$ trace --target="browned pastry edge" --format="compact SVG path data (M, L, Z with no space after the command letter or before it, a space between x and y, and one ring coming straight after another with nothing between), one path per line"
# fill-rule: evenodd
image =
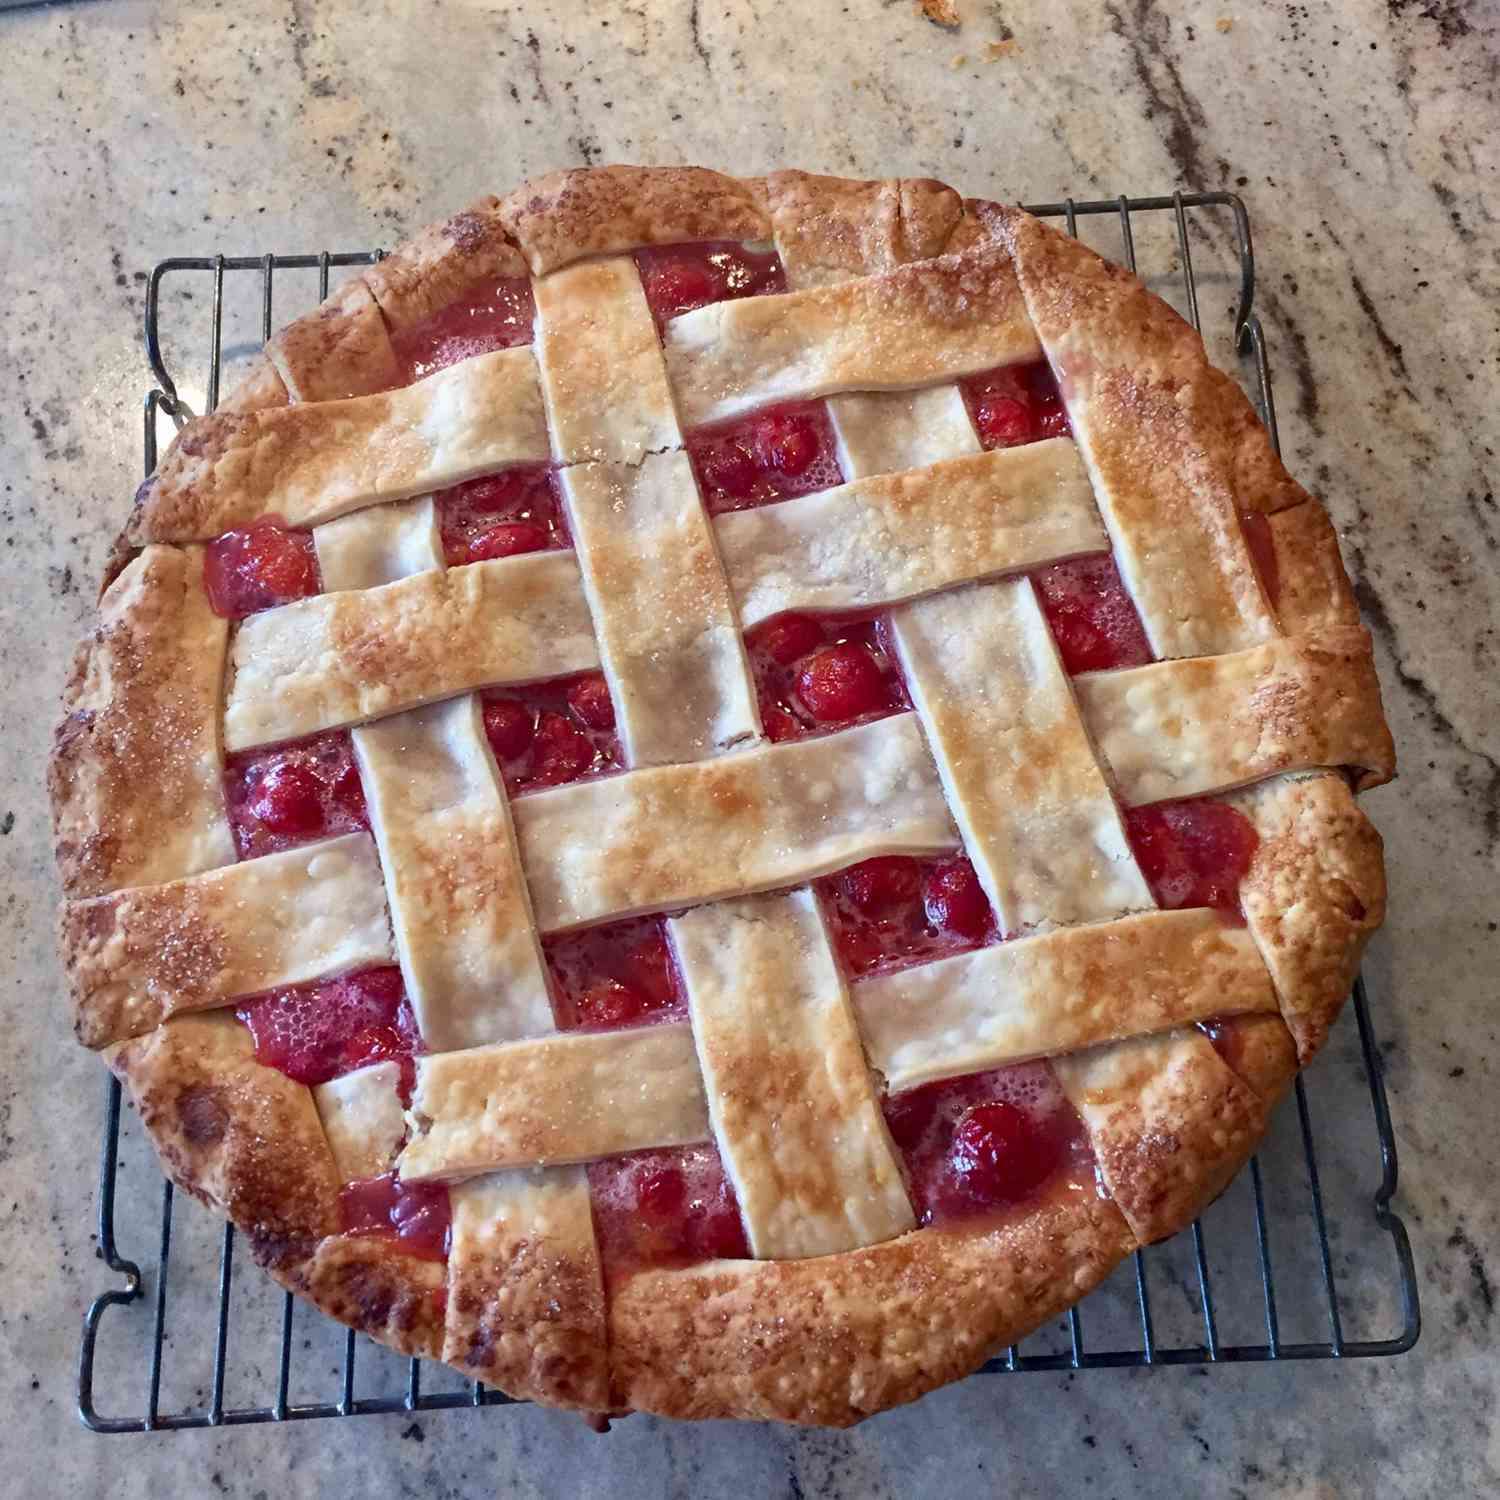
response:
M1121 1118L1094 1143L1117 1183L1119 1203L1054 1195L1016 1221L983 1231L925 1229L867 1249L815 1261L738 1263L639 1274L615 1285L608 1308L612 1403L683 1416L766 1416L843 1426L963 1375L1082 1296L1139 1243L1120 1208L1152 1239L1179 1229L1217 1193L1254 1147L1270 1103L1294 1076L1286 1036L1272 1016L1239 1021L1227 1066L1205 1041L1187 1046L1188 1064L1159 1081L1153 1127ZM284 404L310 389L368 388L390 358L390 333L430 313L483 274L514 275L522 248L538 273L588 254L687 238L786 239L801 244L811 265L868 275L915 258L972 248L994 233L1003 211L925 180L870 185L790 173L744 182L691 168L558 172L424 231L346 288L281 334L219 408L234 417ZM237 1224L272 1275L334 1316L401 1350L439 1358L443 1344L441 1268L378 1240L338 1236L337 1175L308 1089L253 1061L248 1035L227 1011L185 1015L108 1051L173 1181ZM1271 968L1303 1062L1321 1041L1384 904L1379 842L1337 774L1280 778L1256 817L1263 841L1244 888L1251 928ZM1209 368L1196 338L1177 344L1169 357L1190 362L1200 395L1193 412L1228 466L1239 508L1272 515L1287 630L1352 620L1347 583L1323 512L1285 473L1237 384ZM562 1404L587 1404L538 1377L509 1376L516 1393ZM1184 1147L1164 1157L1153 1130L1165 1124ZM128 539L111 556L113 578L134 553ZM1174 1168L1202 1153L1187 1180Z

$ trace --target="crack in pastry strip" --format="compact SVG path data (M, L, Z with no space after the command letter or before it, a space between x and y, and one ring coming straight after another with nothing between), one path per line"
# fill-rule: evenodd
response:
M638 467L621 464L583 464L562 472L570 524L627 755L633 767L698 759L760 735L754 689L723 565L685 453L648 456Z
M647 1148L702 1142L710 1137L707 1108L690 1026L678 1021L629 1030L570 1033L420 1057L410 1111L415 1129L397 1165L403 1180L459 1179L507 1167L576 1163Z
M1277 1009L1270 977L1248 932L1225 925L1213 909L1197 908L1177 911L1154 911L1006 942L862 981L854 990L854 1005L871 1064L884 1074L891 1091L1225 1015Z
M553 454L562 463L601 461L639 463L644 454L678 446L682 442L656 327L632 258L622 257L569 267L536 281L536 355L546 402Z
M402 973L423 1039L432 1050L444 1051L551 1031L553 1018L545 973L504 791L483 733L478 699L468 695L354 728L352 737L384 870Z
M389 1171L402 1146L406 1132L405 1116L399 1093L400 1065L392 1060L362 1067L313 1087L312 1095L342 1183L379 1176Z
M1098 764L1030 581L1022 578L941 594L894 611L891 624L908 683L969 855L1006 932L1014 934L1042 925L1076 924L1154 908L1155 902L1129 848L1114 799Z
M751 898L700 907L669 922L686 989L717 1142L734 1186L752 1251L757 1258L789 1259L828 1254L889 1239L914 1227L915 1221L815 895L804 888L787 894Z
M753 748L705 761L641 770L526 795L512 808L537 920L546 933L633 913L669 909L801 882L855 861L884 853L932 853L951 848L959 841L914 715L900 714L825 736Z
M1199 335L1129 273L1104 261L1080 243L1014 209L998 210L997 229L1012 253L1027 307L1055 372L1111 536L1119 569L1141 616L1155 655L1172 658L1237 651L1272 636L1277 630L1237 521L1233 475L1210 435L1223 403L1222 388L1206 367Z
M236 856L222 789L223 762L218 729L228 637L227 622L212 611L204 589L202 549L150 546L129 563L100 599L98 626L78 651L65 693L67 714L57 731L49 783L64 888L71 897L93 896L125 886L156 884L232 863Z
M533 680L597 667L598 652L575 557L570 552L548 551L425 572L376 588L315 596L249 617L235 634L224 728L226 748L240 750L368 720L482 687Z
M1007 255L997 248L987 247L900 268L886 275L801 291L716 303L676 318L667 326L664 342L668 372L684 425L693 426L723 420L770 403L863 389L886 390L925 386L1000 365L1039 357L1040 351Z
M715 519L715 531L744 626L751 627L783 611L856 609L896 602L979 578L1105 549L1109 546L1074 444L1061 437L1016 448L951 459L919 470L877 476L768 506L725 514Z
M62 943L82 1040L92 1047L145 1031L178 1012L224 1006L242 997L280 986L321 979L393 959L381 871L372 839L361 831L174 881L66 904L62 920Z
M454 484L512 463L547 460L550 453L535 356L528 346L475 355L403 388L347 400L209 415L186 428L145 487L130 529L137 540L206 540L267 515L293 526L311 525L378 502L396 500Z
M1325 767L1350 767L1361 790L1390 779L1394 750L1383 717L1368 633L1359 627L1330 629L1302 637L1279 637L1251 649L1223 656L1160 662L1143 667L1082 675L1074 681L1085 723L1112 773L1119 797L1132 806L1232 789L1279 772Z
M582 1166L500 1171L452 1187L452 1229L442 1360L471 1376L495 1384L516 1399L539 1399L596 1412L611 1406L604 1284L592 1219L589 1185Z

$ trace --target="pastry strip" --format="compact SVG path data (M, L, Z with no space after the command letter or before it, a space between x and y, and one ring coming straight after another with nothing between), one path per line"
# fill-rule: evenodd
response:
M953 459L915 470L869 478L772 505L725 514L716 519L715 531L744 625L748 628L784 611L857 609L896 602L974 579L1108 548L1075 446L1065 438Z
M64 906L61 938L82 1040L91 1047L141 1033L177 1013L225 1005L241 997L393 961L382 876L373 841L363 833L352 833L161 885L137 888Z
M840 469L849 480L922 468L946 459L977 453L981 447L959 388L950 384L910 391L849 393L828 398L827 407L838 442Z
M587 1177L582 1166L496 1172L455 1186L451 1191L452 1231L442 1360L521 1399L538 1399L597 1412L610 1408L608 1350L603 1279L593 1226Z
M715 1136L734 1187L755 1257L787 1259L834 1253L885 1240L914 1227L915 1222L816 897L808 888L782 895L754 897L696 908L668 924L686 986Z
M651 1147L695 1143L709 1138L708 1114L691 1031L687 1023L675 1022L628 1030L566 1034L420 1057L411 1109L416 1131L399 1160L403 1179L461 1178L506 1167L575 1163Z
M239 750L367 720L485 686L520 682L597 667L598 653L575 557L567 551L546 551L418 574L377 588L315 596L249 617L236 632L224 729L226 749Z
M504 791L483 732L478 698L467 695L355 727L352 737L385 876L395 939L408 994L426 1047L439 1052L540 1034L554 1027L547 982Z
M754 688L724 570L685 453L648 455L640 465L584 464L562 471L572 533L629 764L639 766L701 759L735 743L759 737Z
M1146 913L1007 942L865 980L854 987L854 1004L870 1061L894 1090L1220 1016L1277 1009L1270 979L1248 931L1226 925L1213 909L1198 908Z
M561 464L600 461L639 463L645 453L680 445L681 439L655 324L632 258L621 257L587 262L551 274L535 283L537 314L536 351L546 398L553 453Z
M720 302L680 316L668 324L664 340L668 373L684 426L722 421L762 405L853 390L892 390L926 386L997 366L1037 358L1041 352L1007 255L995 247L984 247L959 256L946 256L893 270L888 274L800 291Z
M914 715L904 713L821 737L753 748L709 760L584 781L516 798L513 814L538 923L546 933L642 911L663 910L800 882L881 853L933 853L957 843L937 775Z
M401 499L454 484L512 463L546 461L549 451L540 385L532 349L520 347L476 355L396 391L344 400L205 416L183 431L147 486L131 528L138 539L181 541L209 538L271 515L292 526L312 525L377 502Z
M1082 675L1074 681L1084 720L1113 774L1119 796L1129 806L1226 790L1281 772L1324 766L1354 768L1360 789L1388 780L1393 770L1393 745L1383 717L1368 635L1361 627L1340 627L1301 637L1279 637L1252 649L1223 656L1162 662L1138 668Z
M417 573L443 568L444 562L434 500L428 495L358 510L313 528L313 537L325 593L377 587Z
M78 651L65 691L66 716L57 731L49 782L63 887L69 896L92 896L125 886L156 884L232 863L237 856L224 802L219 728L228 632L226 621L212 612L204 589L202 549L150 546L130 562L103 594L97 626Z
M406 1123L399 1092L400 1066L392 1060L363 1067L314 1087L312 1093L342 1183L380 1176L389 1171L404 1142Z
M1005 932L1015 935L1039 926L1072 925L1154 908L1155 902L1131 852L1114 799L1094 754L1030 580L1023 578L950 591L898 609L890 619L907 680L966 848Z

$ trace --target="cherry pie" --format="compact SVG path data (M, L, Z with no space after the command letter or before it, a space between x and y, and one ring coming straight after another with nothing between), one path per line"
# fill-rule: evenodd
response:
M744 181L693 168L558 172L424 231L277 336L218 411L190 422L142 489L70 680L52 768L66 959L79 1035L120 1075L174 1180L233 1219L276 1279L376 1338L528 1398L574 1408L846 1424L959 1377L1087 1292L1127 1253L1188 1223L1248 1157L1280 1092L1323 1041L1385 902L1380 842L1352 796L1394 772L1371 656L1326 513L1283 470L1237 384L1208 365L1198 336L1133 277L1028 215L921 180L855 182L784 172Z

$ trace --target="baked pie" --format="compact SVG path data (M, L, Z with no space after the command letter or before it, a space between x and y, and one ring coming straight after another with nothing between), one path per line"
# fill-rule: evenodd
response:
M50 774L76 1030L119 1074L173 1181L232 1219L275 1279L378 1340L530 1399L578 1409L847 1424L957 1378L1084 1295L1125 1255L1186 1225L1248 1158L1276 1099L1325 1038L1384 905L1381 844L1352 795L1394 772L1371 655L1325 510L1287 475L1236 382L1209 366L1197 334L1132 276L1018 209L963 198L940 183L620 167L555 173L423 231L275 337L218 411L189 422L140 492L70 679Z

